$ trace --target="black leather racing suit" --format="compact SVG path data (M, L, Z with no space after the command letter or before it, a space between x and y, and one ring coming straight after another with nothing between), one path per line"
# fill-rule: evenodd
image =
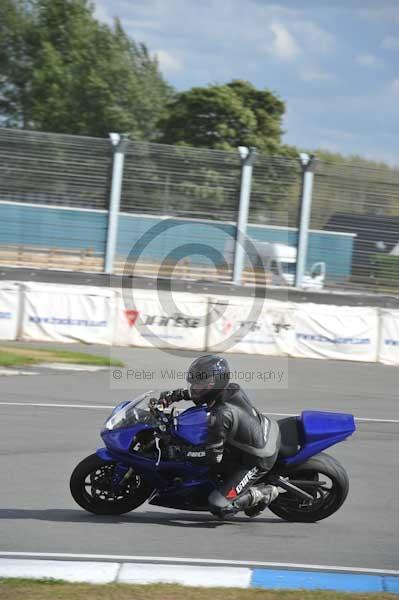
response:
M207 462L211 465L214 471L222 474L222 481L216 490L211 493L208 499L210 510L217 514L227 514L235 511L234 507L245 508L245 491L273 467L278 455L280 444L280 432L277 422L267 418L257 411L239 385L230 382L209 409L208 416L208 437L205 449ZM243 500L240 507L239 497Z
M251 503L251 493L248 489L272 468L277 458L280 446L280 431L277 423L258 412L239 385L230 382L227 387L213 395L212 402L207 402L208 434L205 446L200 452L189 450L187 454L191 461L209 464L218 482L217 487L210 495L208 499L210 511L220 516L246 509ZM177 401L191 399L187 389L180 389L172 392L165 392L160 395L165 407Z

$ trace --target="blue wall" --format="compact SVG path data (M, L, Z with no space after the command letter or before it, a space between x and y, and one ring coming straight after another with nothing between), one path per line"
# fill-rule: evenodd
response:
M16 245L37 246L46 248L91 249L100 254L104 254L106 241L107 214L90 211L37 207L18 204L0 204L0 245Z
M123 257L141 257L146 260L164 260L167 256L171 261L190 256L191 262L198 264L208 264L221 261L226 241L235 235L235 227L231 224L216 221L209 222L168 218L120 214L117 254ZM0 246L13 245L24 245L51 248L61 248L92 249L98 254L103 254L105 250L108 217L105 212L86 211L75 209L48 208L5 203L0 205ZM330 232L316 231L310 233L307 266L319 261L327 262L327 277L337 280L350 275L354 238L349 235L338 235ZM250 225L247 232L251 238L263 241L278 242L295 246L297 241L297 230Z
M184 252L183 256L195 252L196 245L203 244L215 250L214 258L222 258L226 241L235 235L235 227L231 224L216 222L209 222L168 218L168 219L133 216L122 214L120 218L117 252L122 256L141 257L148 260L158 260L169 256L172 261L180 258L179 247ZM331 232L317 231L311 231L309 235L309 244L307 256L307 265L308 269L314 262L322 261L326 262L327 277L338 280L351 275L351 268L354 237L348 234L338 235ZM249 237L261 241L277 242L294 246L297 244L298 231L285 228L279 228L251 225L247 228ZM199 256L193 256L191 260L196 263L205 263L204 259ZM208 255L205 248L198 253Z

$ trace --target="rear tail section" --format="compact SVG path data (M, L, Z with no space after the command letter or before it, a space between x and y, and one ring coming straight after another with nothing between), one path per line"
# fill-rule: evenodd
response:
M300 417L285 419L279 422L282 439L282 450L280 454L279 462L288 465L293 465L298 464L321 452L327 448L344 440L348 437L353 434L356 429L354 418L352 414L312 411L303 411Z

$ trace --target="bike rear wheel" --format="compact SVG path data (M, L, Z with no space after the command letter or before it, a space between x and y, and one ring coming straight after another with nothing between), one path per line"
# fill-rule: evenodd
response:
M129 512L144 503L150 495L152 491L139 474L131 472L128 479L116 488L112 484L112 478L114 474L116 463L103 461L97 454L92 454L81 461L74 470L70 479L70 491L76 503L89 512L101 515L117 515Z
M323 452L302 464L291 468L287 468L278 474L314 497L313 503L302 499L290 492L283 492L269 505L269 509L278 516L287 521L306 522L316 522L331 516L341 507L347 496L349 489L349 478L343 466L334 458Z

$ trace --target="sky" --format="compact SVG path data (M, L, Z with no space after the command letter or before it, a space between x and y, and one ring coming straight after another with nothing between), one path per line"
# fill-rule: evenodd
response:
M96 18L110 24L115 16L119 17L126 32L137 42L144 42L152 55L156 54L165 79L181 92L195 86L226 83L234 79L246 79L260 89L268 88L286 102L283 142L311 150L321 148L347 155L355 154L399 166L399 0L98 0L94 0Z

